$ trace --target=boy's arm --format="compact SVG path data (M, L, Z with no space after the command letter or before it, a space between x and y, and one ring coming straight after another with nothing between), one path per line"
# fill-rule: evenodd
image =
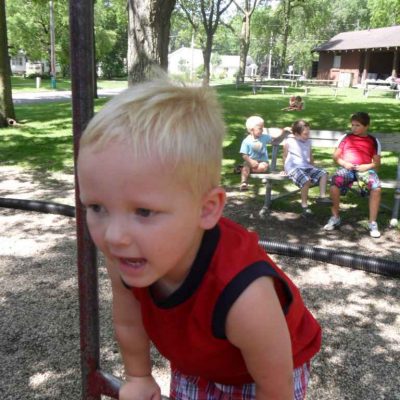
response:
M254 281L240 296L233 305L227 316L226 329L227 339L241 350L248 369L256 384L256 400L292 400L294 391L293 384L293 366L290 337L284 315L273 285L272 278L263 277Z
M259 162L251 158L249 155L242 153L242 157L244 161L248 163L252 168L256 168L259 164Z
M283 166L285 168L281 172L282 175L286 175L285 166L286 161L288 153L288 146L286 142L283 145L283 152L282 156Z
M160 390L151 374L150 346L150 342L143 326L140 305L133 295L131 291L124 286L119 275L112 266L107 265L107 269L111 280L113 299L113 323L117 342L118 342L125 369L126 382L122 387L119 394L121 400L141 399L156 400L160 398Z
M341 158L342 152L343 151L339 148L336 148L333 154L333 158L336 163L340 166L345 168L349 170L354 170L355 168L355 166L351 163L346 161Z
M355 169L356 170L360 172L364 172L370 170L370 169L379 170L381 163L381 156L376 154L376 155L373 156L372 161L371 163L365 164L361 164L356 166Z
M272 132L268 134L270 134L272 141L270 142L274 145L281 143L288 135L292 133L291 129L290 127L286 127L277 132L273 131Z

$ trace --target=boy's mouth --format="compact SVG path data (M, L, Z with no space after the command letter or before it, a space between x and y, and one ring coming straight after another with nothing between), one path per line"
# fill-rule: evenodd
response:
M119 258L120 263L128 267L136 269L142 267L146 262L147 261L143 258Z

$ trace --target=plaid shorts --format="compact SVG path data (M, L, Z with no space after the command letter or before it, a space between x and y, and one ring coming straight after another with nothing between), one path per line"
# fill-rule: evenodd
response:
M308 168L296 168L288 173L288 177L293 181L295 185L301 188L310 180L313 185L318 183L321 177L328 173L323 169L313 167Z
M375 170L369 170L365 172L359 172L351 170L344 168L339 168L331 178L331 184L339 188L342 195L345 195L352 186L356 181L360 189L368 191L382 187L378 176Z
M175 400L255 400L256 396L256 387L255 383L246 384L237 386L220 384L207 381L199 377L185 375L176 370L173 370L171 380L170 399ZM304 400L310 375L310 363L308 362L293 370L294 382L294 393L293 400Z

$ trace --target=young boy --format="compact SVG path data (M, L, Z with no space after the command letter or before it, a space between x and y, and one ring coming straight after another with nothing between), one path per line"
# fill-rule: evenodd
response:
M320 196L316 201L321 204L332 204L332 201L326 197L326 189L328 174L324 169L315 167L313 157L310 136L310 126L305 120L298 120L293 123L291 130L293 134L288 136L285 141L283 148L284 171L290 178L301 190L301 200L302 214L306 217L313 214L308 205L308 193L312 184L319 184Z
M172 365L171 398L193 400L210 398L291 400L304 398L309 376L310 361L320 348L321 334L319 325L304 305L297 288L258 245L258 236L222 217L226 192L219 186L224 128L221 110L211 89L176 86L168 81L161 80L141 84L127 90L113 99L93 118L82 136L78 161L78 175L81 201L87 210L87 222L93 242L105 255L113 292L113 322L126 373L126 381L119 392L120 400L160 400L160 389L152 376L149 348L151 340Z
M379 169L381 162L381 146L379 141L374 136L367 134L370 121L369 113L361 112L357 112L351 116L351 133L344 135L339 139L333 155L333 158L340 167L332 177L330 193L333 204L332 209L332 216L324 227L324 229L329 231L340 225L341 221L339 214L340 198L340 194L345 195L354 182L357 182L363 194L365 190L369 191L369 228L371 237L379 238L380 234L376 220L378 214L381 196L381 186L379 178L376 171Z
M272 136L264 126L264 120L258 116L251 116L246 121L246 129L248 134L241 144L240 150L244 163L241 172L241 179L240 190L244 191L248 189L248 183L247 183L250 173L266 173L269 167L269 161L267 148L267 144L271 143L276 138L284 134L283 129L279 136Z

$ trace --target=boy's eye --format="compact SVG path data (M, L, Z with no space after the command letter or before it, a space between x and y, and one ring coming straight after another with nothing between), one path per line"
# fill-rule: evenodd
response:
M152 215L154 213L151 210L143 208L139 208L137 209L136 210L136 214L142 217L148 217Z
M94 212L94 213L98 213L102 211L102 206L101 206L97 204L91 204L93 205L89 205L86 207L88 211L89 210L90 210Z

